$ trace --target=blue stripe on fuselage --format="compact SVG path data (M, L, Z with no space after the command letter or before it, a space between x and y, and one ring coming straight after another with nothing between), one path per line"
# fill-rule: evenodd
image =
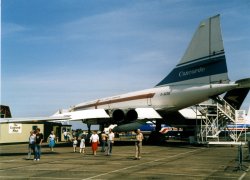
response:
M225 55L223 54L219 56L207 57L201 61L202 60L195 61L188 63L185 65L181 65L180 67L176 66L167 77L166 77L159 83L155 86L159 86L171 83L183 81L207 76L225 73L227 73L227 69Z

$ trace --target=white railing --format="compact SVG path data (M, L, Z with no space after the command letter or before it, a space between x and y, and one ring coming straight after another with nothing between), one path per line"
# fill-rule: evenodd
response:
M209 141L216 141L219 143L220 139L219 135L222 131L226 134L228 138L224 138L228 140L227 141L230 139L234 142L232 143L237 143L242 135L243 130L239 131L237 128L236 120L235 114L236 110L228 103L223 99L219 97L218 96L217 103L203 104L196 105L195 107L191 107L196 114L196 128L197 126L196 135L197 143L209 143ZM228 127L229 124L231 124L236 128L230 129ZM245 140L246 142L246 137Z

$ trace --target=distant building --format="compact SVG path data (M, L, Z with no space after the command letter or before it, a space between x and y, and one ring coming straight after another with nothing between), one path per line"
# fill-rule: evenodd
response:
M44 136L44 141L46 141L52 130L54 131L56 136L58 139L58 141L62 141L64 140L63 135L63 131L67 130L67 131L71 132L71 125L62 125L61 123L49 122L31 122L29 123L1 123L0 126L0 144L19 143L28 143L29 139L30 132L31 130L35 130L36 128L40 128L42 134L43 132ZM1 111L0 109L1 114L1 118L12 118L11 113L9 106L1 105Z
M0 105L0 117L3 118L11 118L12 117L11 112L9 106L1 105Z

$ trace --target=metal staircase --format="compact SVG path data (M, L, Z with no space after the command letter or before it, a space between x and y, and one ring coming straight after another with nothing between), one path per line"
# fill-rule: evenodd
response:
M235 144L239 143L239 139L244 131L243 130L239 131L237 129L236 118L235 114L236 110L228 103L223 99L219 97L217 97L217 98L205 104L200 104L193 107L192 108L196 113L196 135L197 143L200 144ZM220 136L223 131L224 135L224 138ZM229 128L228 124L229 125L230 125L234 128Z

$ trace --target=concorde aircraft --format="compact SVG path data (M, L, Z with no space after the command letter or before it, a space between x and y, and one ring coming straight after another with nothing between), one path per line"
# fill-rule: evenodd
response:
M135 122L145 122L151 119L161 122L168 119L168 114L173 113L184 108L200 103L208 99L219 95L231 90L242 88L250 88L250 78L239 80L235 82L231 82L228 77L228 73L220 26L220 15L217 15L204 20L200 23L186 51L180 61L172 71L152 88L120 95L98 99L91 101L78 104L64 111L60 111L48 118L52 118L68 120L80 120L89 126L93 124L106 125L112 124L125 125ZM15 121L14 119L3 120L2 122L10 122Z
M244 79L233 82L229 81L225 53L222 38L220 24L220 15L216 15L205 20L200 23L186 51L180 61L170 73L152 88L120 95L98 99L88 102L78 104L72 107L66 112L55 115L69 116L74 120L81 119L85 123L89 125L94 124L128 124L135 121L140 122L146 121L149 119L155 119L159 121L168 117L168 114L204 101L212 97L214 97L231 90L239 88L250 88L250 79Z

